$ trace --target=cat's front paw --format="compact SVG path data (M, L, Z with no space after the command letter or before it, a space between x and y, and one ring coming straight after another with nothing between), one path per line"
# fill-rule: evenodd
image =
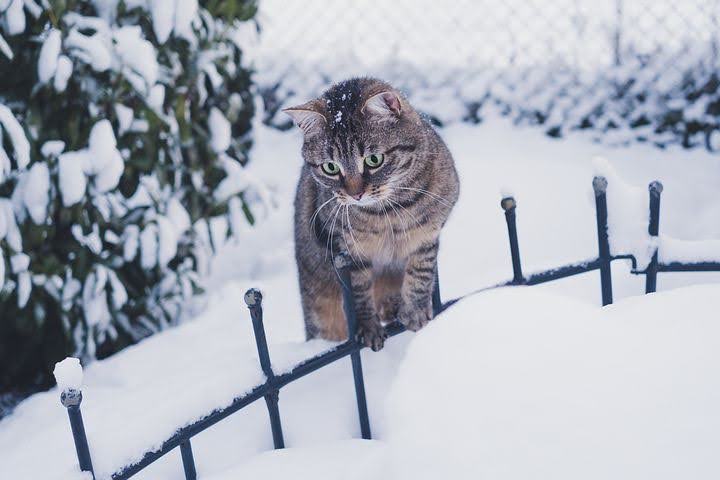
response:
M401 309L398 315L398 321L405 326L405 328L414 332L419 330L425 326L432 318L431 309L429 308L401 308Z
M383 348L385 339L387 338L387 333L382 325L377 321L368 321L359 323L356 337L357 341L367 347L369 347L376 352Z

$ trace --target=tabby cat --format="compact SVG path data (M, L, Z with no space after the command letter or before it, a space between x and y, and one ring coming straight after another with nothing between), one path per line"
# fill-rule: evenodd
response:
M304 133L302 152L304 163L295 198L295 249L307 337L346 340L347 330L342 306L341 289L332 259L339 252L347 252L357 268L353 268L351 278L357 313L359 340L376 351L382 348L386 336L383 324L397 319L409 330L418 331L432 318L431 295L434 286L439 234L459 196L459 183L452 156L440 137L399 92L386 83L375 79L357 78L335 84L319 98L285 110Z

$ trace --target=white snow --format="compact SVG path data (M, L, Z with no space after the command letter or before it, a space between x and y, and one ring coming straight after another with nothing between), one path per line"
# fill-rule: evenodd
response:
M145 226L139 237L139 242L141 257L141 265L144 270L149 270L155 267L158 262L158 226L154 222Z
M110 283L113 306L115 309L119 309L127 302L128 298L127 291L115 272L111 270L107 270L108 278Z
M12 272L16 274L23 272L28 270L30 262L29 256L23 253L18 253L13 255L10 259L10 263Z
M1 52L8 58L6 59L13 60L14 58L14 54L12 50L7 42L2 35L1 33L0 35L0 52Z
M221 153L225 151L229 148L231 141L231 127L229 122L222 112L214 106L209 113L208 124L211 140L212 149L217 153Z
M360 440L343 440L330 443L321 443L314 446L282 449L263 452L237 468L233 468L208 478L208 480L225 480L251 478L267 478L271 479L294 478L321 480L345 480L390 479L385 468L388 461L388 450L384 442Z
M147 98L148 105L152 107L156 112L162 112L163 103L165 98L165 87L160 84L155 84L150 90L150 92Z
M58 59L61 49L61 31L52 28L48 33L46 38L41 48L38 61L38 78L41 83L47 83L52 79L56 72L58 64Z
M2 198L0 201L0 217L2 217L2 233L5 233L1 237L5 239L10 247L15 252L22 252L22 238L20 234L13 209L11 200Z
M383 439L390 443L395 469L386 473L389 479L471 478L636 479L714 478L720 470L720 461L714 452L720 445L720 416L715 405L720 397L720 381L715 373L720 363L720 326L715 318L720 288L716 285L695 287L628 300L602 310L565 298L529 289L503 290L481 294L462 302L418 334L409 347L389 395Z
M123 240L123 257L126 262L130 262L136 257L139 244L139 239L140 233L138 225L128 225L124 233Z
M167 216L172 223L178 233L181 234L189 229L191 225L190 216L178 198L173 198L168 202L167 209Z
M100 33L95 33L91 35L83 35L78 30L72 29L64 41L65 48L69 48L72 54L84 62L89 64L93 69L100 72L108 70L112 65L112 54L106 38Z
M73 390L81 390L83 381L83 370L78 358L68 357L61 361L56 363L53 373L54 375L60 391Z
M64 55L60 55L57 61L57 67L54 79L54 88L59 92L64 92L67 87L68 81L72 74L73 69L73 65L72 61L68 57Z
M226 200L232 196L244 191L254 181L246 170L238 161L226 155L221 155L221 163L226 173L226 177L222 180L213 193L216 199L220 201Z
M658 259L660 263L666 264L674 262L688 263L707 262L716 262L720 261L720 239L702 240L683 240L660 234L658 252Z
M100 120L91 129L87 149L63 153L59 158L59 179L61 195L65 206L70 206L80 201L84 196L87 185L87 175L91 178L96 189L100 192L108 192L117 186L124 170L124 161L121 154L117 149L117 143L110 120Z
M166 42L172 32L177 0L149 0L153 27L156 36L159 43L162 44Z
M49 157L58 156L64 151L65 147L65 142L60 140L51 140L44 143L41 148L41 152L44 157Z
M141 26L125 26L114 30L113 35L115 42L115 48L118 56L125 65L142 77L146 85L143 91L148 92L150 88L154 85L157 79L159 69L155 50L151 42L143 38Z
M19 273L17 279L18 283L17 287L18 307L23 308L25 307L29 299L32 289L31 277L29 272L25 271Z
M158 230L158 262L161 267L166 267L169 262L174 258L177 253L178 233L174 225L171 220L164 216L161 215L156 218Z
M176 35L187 39L190 41L194 38L192 26L193 22L197 16L198 8L198 0L175 0L175 15L173 31Z
M26 20L23 8L23 0L11 0L11 2L5 9L4 14L7 28L7 32L10 36L24 33L26 25Z
M132 109L124 105L120 104L115 104L115 111L118 119L119 127L118 135L121 136L127 131L128 131L133 121L134 113Z
M50 191L50 174L47 163L43 162L36 162L30 169L27 174L27 179L22 192L22 196L24 204L34 223L38 225L42 225L46 222Z
M86 159L86 153L82 151L65 152L59 156L58 163L58 175L59 187L63 204L66 207L76 204L84 197L87 181L84 170Z
M14 116L12 112L7 106L0 104L0 127L1 125L0 133L7 133L14 148L14 155L18 168L22 169L26 168L30 161L30 145L22 127ZM2 147L0 144L0 151Z

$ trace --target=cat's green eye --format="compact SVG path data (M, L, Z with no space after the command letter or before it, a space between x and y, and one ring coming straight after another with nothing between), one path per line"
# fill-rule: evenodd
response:
M372 154L365 157L364 160L365 164L370 168L376 168L380 167L383 163L384 159L384 154Z
M322 164L321 163L321 168L324 173L328 175L333 176L338 175L340 172L340 168L338 164L334 162L326 162Z

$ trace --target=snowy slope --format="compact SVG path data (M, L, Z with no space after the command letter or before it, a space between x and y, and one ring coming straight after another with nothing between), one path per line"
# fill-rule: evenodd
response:
M433 479L580 479L714 479L720 474L720 461L716 454L720 444L720 379L720 327L713 313L720 305L718 285L703 285L627 300L602 310L565 297L526 288L505 289L475 295L456 305L419 333L410 344L387 397L379 440L336 442L263 453L211 479L220 480L255 477L282 479L293 473L297 478L330 479L342 478Z
M627 300L601 310L566 298L528 289L502 290L480 294L457 305L419 334L409 347L389 396L386 440L393 449L396 469L387 478L403 479L466 478L525 479L529 478L576 479L711 479L720 476L720 376L720 325L717 321L719 285L691 287Z
M269 183L278 208L237 242L223 246L206 280L209 308L195 320L86 368L83 409L94 463L99 472L109 473L158 443L179 426L192 421L262 381L242 295L249 286L259 286L265 293L265 322L274 362L279 369L330 346L324 342L302 343L303 332L292 254L292 197L299 166L299 135L258 128L251 173ZM526 272L596 255L594 209L590 184L594 168L591 157L603 154L625 180L644 189L649 180L664 180L661 232L682 239L720 238L719 162L704 152L660 151L644 147L610 149L577 139L553 141L534 130L514 129L500 118L478 126L458 125L441 131L456 157L462 183L461 199L443 235L440 260L442 290L446 299L510 278L511 272L504 221L499 205L500 189L511 189L518 200L518 228ZM699 312L717 311L717 287L695 288L673 307L644 298L628 302L619 316L636 316L642 321L626 331L618 319L610 327L596 319L600 293L597 273L519 292L509 299L504 292L483 295L448 312L447 319L423 332L407 354L447 341L457 323L459 343L505 327L512 312L517 336L506 338L520 362L529 358L553 367L568 359L552 352L579 353L571 345L578 340L589 349L577 362L592 366L600 379L625 372L610 354L593 360L612 334L644 342L653 319L638 314L651 308L668 314L665 321L684 331L690 307ZM349 361L338 362L282 390L281 413L288 446L309 446L308 458L322 457L325 447L335 449L339 458L383 456L383 445L366 447L362 442L334 442L359 436ZM0 478L68 478L76 463L65 413L56 390L32 396L0 424ZM200 478L239 478L229 469L240 468L243 473L263 470L266 464L295 466L307 454L273 453L253 460L249 467L238 464L272 445L265 407L260 402L194 438L193 443ZM363 353L372 430L383 443L404 435L403 415L395 412L392 422L383 413L407 393L403 383L416 383L415 360L403 364L401 377L395 375L413 335L406 334L392 340L380 354ZM708 351L713 332L706 323L698 323L686 332L699 344L678 343L675 358L689 357L687 366L699 383L708 376L694 352ZM179 454L174 452L136 478L177 479L181 469ZM617 265L615 291L617 299L642 293L642 278L628 276L625 266ZM499 368L478 376L499 383L503 375L515 375L506 364L473 356L459 372L468 373L488 363ZM718 274L668 274L659 276L659 288L720 280ZM586 329L568 327L572 313L602 327L597 345ZM528 320L515 304L536 302L535 311L549 310L534 320L532 335L524 335ZM543 370L527 376L526 393L545 381L558 385L558 378ZM627 361L637 361L628 342L615 347ZM477 344L475 353L495 351L503 345ZM647 400L647 391L627 390L623 395L637 395L635 402ZM466 310L486 312L477 326ZM522 350L531 341L540 341L546 350ZM572 301L543 296L548 291L577 299ZM451 348L447 352L460 355L468 349ZM540 395L538 401L548 405L552 398ZM418 439L417 448L432 448ZM44 462L33 461L41 451ZM606 361L603 377L599 361ZM612 315L613 307L602 312Z

